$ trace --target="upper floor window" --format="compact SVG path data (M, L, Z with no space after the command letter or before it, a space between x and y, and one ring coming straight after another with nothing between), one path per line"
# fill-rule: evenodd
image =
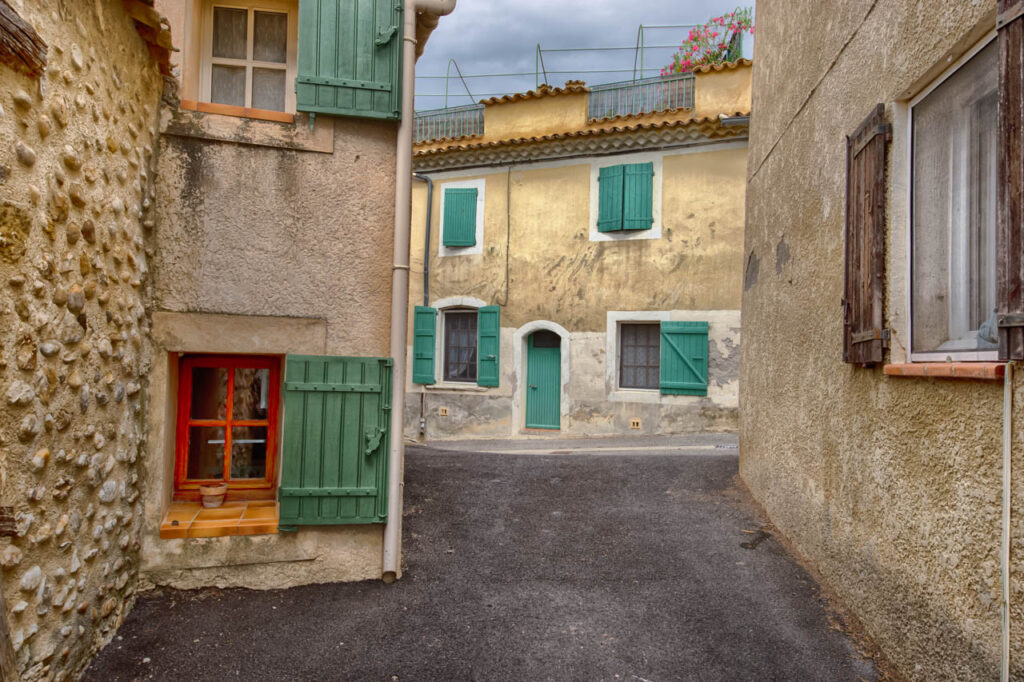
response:
M599 232L613 232L627 230L650 230L654 222L653 215L653 163L622 164L600 168L598 177L599 191L597 228Z
M204 5L204 28L201 67L201 91L203 100L217 104L273 111L292 112L296 110L294 87L296 64L297 24L295 3L276 0L264 0L259 3L213 2L207 0Z
M998 51L995 41L990 41L914 99L910 105L911 162L911 350L917 359L995 359L999 339L996 324L996 228Z

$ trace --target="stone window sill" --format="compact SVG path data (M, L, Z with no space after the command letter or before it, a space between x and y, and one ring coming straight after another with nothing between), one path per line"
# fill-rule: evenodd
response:
M886 364L883 369L885 375L900 377L918 377L941 378L987 380L1000 380L1004 377L1005 367L1004 363L978 362L953 362L949 363L912 363Z
M180 101L180 108L187 110L268 121L272 121L284 123L293 124L295 120L294 114L269 110L189 100L183 100Z
M425 386L423 387L428 391L447 391L486 392L489 387L482 387L472 383L467 383L463 384L450 382L444 382Z
M275 500L254 501L230 501L217 508L204 508L199 502L185 502L177 501L172 503L160 526L160 539L173 539L273 534L278 533L279 506Z

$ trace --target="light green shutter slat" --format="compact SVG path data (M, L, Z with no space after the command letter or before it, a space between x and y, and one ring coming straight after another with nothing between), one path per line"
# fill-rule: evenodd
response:
M476 242L476 227L478 190L474 188L450 188L445 190L444 199L443 234L443 246L454 247L474 246Z
M642 230L651 229L653 222L653 214L652 210L653 200L652 192L653 180L653 163L629 164L624 166L623 230Z
M599 203L598 232L608 232L621 230L623 226L623 215L624 165L599 168Z
M297 111L347 116L393 119L401 118L401 60L402 0L300 0L297 74L295 84Z
M392 361L384 358L306 356L288 355L285 364L284 414L281 437L282 447L282 469L279 496L281 526L382 523L386 520L387 500L387 478ZM360 390L345 390L350 385L358 386Z
M494 387L499 386L500 359L500 308L496 306L485 306L478 309L478 321L477 325L478 333L478 385Z
M421 384L435 384L435 346L436 324L438 311L433 308L421 306L415 306L414 312L413 365L412 374L414 383Z
M662 394L690 395L707 395L708 373L708 322L661 322L660 387Z

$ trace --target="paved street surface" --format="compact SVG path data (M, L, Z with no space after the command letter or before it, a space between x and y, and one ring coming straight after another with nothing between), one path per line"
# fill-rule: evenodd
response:
M440 449L409 446L406 472L405 577L390 587L379 582L310 586L278 591L218 590L154 593L142 596L118 634L85 674L88 680L371 680L409 682L424 680L560 680L648 682L675 680L875 680L876 669L856 653L849 637L834 626L812 580L775 541L735 483L737 454L734 436L461 443Z

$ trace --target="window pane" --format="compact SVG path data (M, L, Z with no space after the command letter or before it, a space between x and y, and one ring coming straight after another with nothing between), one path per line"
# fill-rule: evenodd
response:
M214 479L221 480L223 476L223 463L225 447L225 427L191 426L189 432L187 475L188 479Z
M998 346L995 324L995 242L997 98L997 43L992 42L912 108L913 173L912 178L912 300L913 350L917 352L949 352L993 349Z
M620 329L619 359L620 369L619 386L623 388L638 388L657 389L660 384L660 327L656 324L623 324Z
M267 427L262 426L258 427L232 427L231 468L231 479L265 478L266 472L267 438Z
M211 81L211 102L239 106L245 106L245 89L246 71L245 67L226 66L214 64L212 68Z
M234 386L232 420L262 420L267 418L267 409L269 393L269 369L238 368L234 369Z
M253 59L259 61L285 63L287 58L287 14L261 11L254 11L254 34Z
M193 367L192 372L192 382L190 418L195 419L201 419L222 420L226 419L226 403L228 374L226 368L208 367Z
M281 69L273 69L253 68L252 107L262 109L277 111L285 111L285 90L286 72Z
M444 337L445 380L475 382L477 378L477 314L474 310L466 312L447 312L444 316L445 339Z
M213 36L212 53L213 57L217 57L237 59L246 59L247 55L246 47L247 39L247 10L243 9L220 7L213 7Z

